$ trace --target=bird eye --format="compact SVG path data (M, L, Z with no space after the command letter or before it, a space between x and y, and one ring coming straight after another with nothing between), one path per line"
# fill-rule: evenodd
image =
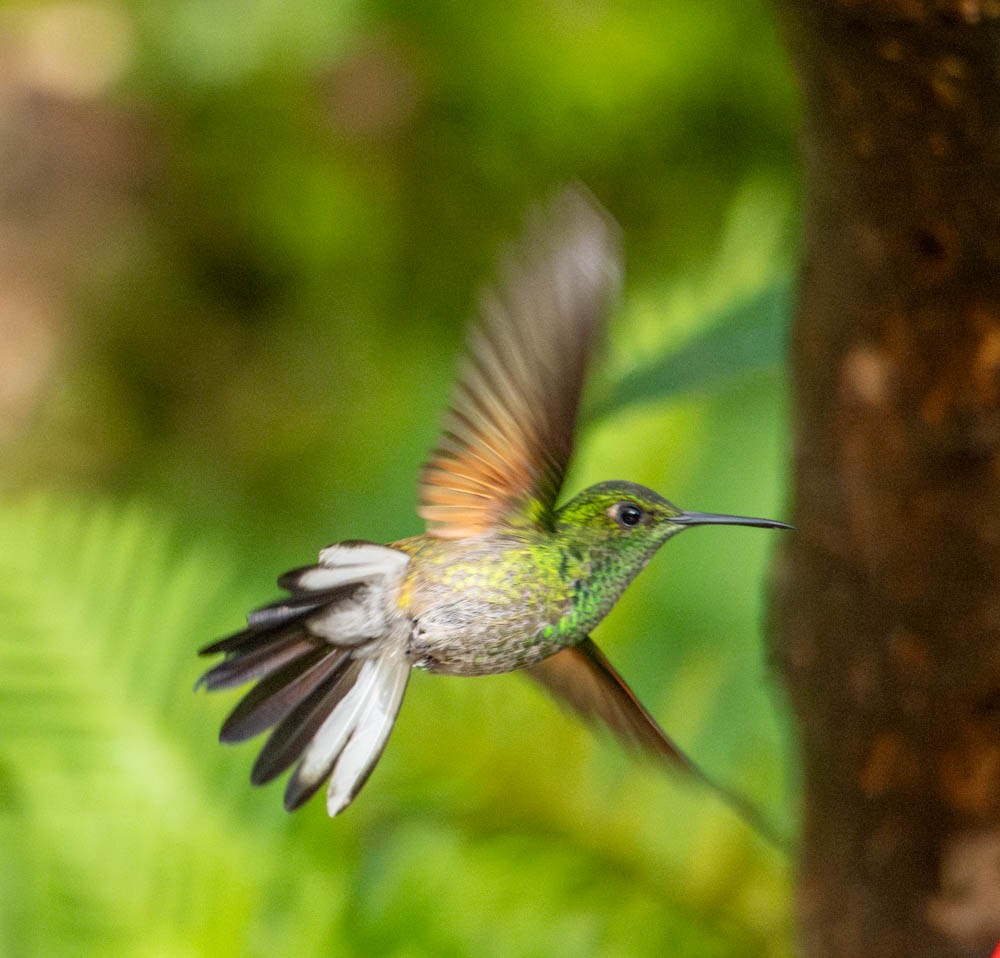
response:
M623 527L634 527L641 523L644 513L640 507L630 502L623 502L617 504L614 508L612 514L613 518Z

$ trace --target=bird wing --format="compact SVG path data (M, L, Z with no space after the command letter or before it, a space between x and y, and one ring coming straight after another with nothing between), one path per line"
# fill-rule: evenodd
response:
M744 795L711 777L692 760L669 738L590 638L585 638L580 644L560 651L525 671L560 700L568 704L589 723L603 722L626 745L682 770L711 789L758 834L779 849L788 850L793 843L769 818Z
M574 428L587 365L606 311L621 285L623 266L618 228L612 219L581 186L567 187L529 218L522 240L502 261L497 284L482 293L479 316L468 345L467 356L442 433L419 477L419 512L432 536L450 539L472 537L505 525L549 524L572 450Z
M586 637L579 645L565 649L525 670L551 693L570 706L590 723L601 722L608 726L627 747L636 748L689 771L695 770L693 764L665 733L592 640Z

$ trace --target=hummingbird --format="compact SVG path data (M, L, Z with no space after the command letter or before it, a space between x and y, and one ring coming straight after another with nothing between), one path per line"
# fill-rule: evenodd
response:
M277 579L286 596L249 614L246 628L200 649L202 655L224 655L197 683L212 691L256 682L224 720L219 740L235 744L271 730L251 770L253 785L269 782L294 766L283 795L286 811L296 810L325 784L327 813L333 817L350 805L376 765L394 726L412 668L462 677L523 670L590 723L604 724L625 744L705 780L751 819L758 818L744 800L711 781L668 737L589 636L665 541L696 525L725 524L782 529L792 527L774 520L682 510L652 490L628 481L601 482L558 504L570 458L587 369L623 280L622 243L617 224L584 187L571 184L529 214L520 241L502 256L495 283L483 291L464 362L440 438L419 475L419 512L427 531L386 545L351 539L323 548L315 564L291 570Z

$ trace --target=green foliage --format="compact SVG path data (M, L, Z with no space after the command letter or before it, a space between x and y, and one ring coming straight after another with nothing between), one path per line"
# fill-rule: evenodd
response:
M3 874L18 893L4 899L5 954L47 954L182 954L197 928L206 947L237 932L215 905L214 888L223 887L229 900L249 902L254 889L249 868L254 852L236 817L217 805L198 765L192 761L192 709L178 692L190 682L191 663L176 654L193 630L215 622L224 588L217 565L205 555L182 555L170 546L162 525L143 512L75 506L39 499L4 509L0 517L4 546L0 566L0 702L6 725L0 752L5 777L3 823L11 870Z

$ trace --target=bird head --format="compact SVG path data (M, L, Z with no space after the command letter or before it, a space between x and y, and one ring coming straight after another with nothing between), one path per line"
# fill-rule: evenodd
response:
M788 529L792 527L776 520L683 510L647 487L625 481L610 481L591 486L580 493L558 510L556 517L556 532L571 540L579 540L583 545L604 546L616 553L640 556L648 559L670 537L692 526L710 524L738 525Z

